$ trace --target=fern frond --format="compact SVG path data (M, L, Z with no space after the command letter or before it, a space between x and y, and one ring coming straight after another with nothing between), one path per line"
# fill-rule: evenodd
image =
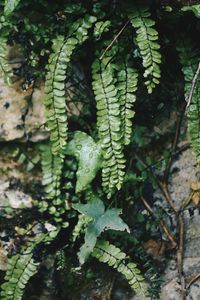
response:
M44 103L46 108L46 114L48 122L48 126L50 130L50 139L52 143L52 151L54 154L61 153L63 149L66 144L67 138L67 119L66 110L65 91L65 87L66 73L70 63L72 54L77 46L81 44L87 39L88 35L88 30L96 19L95 17L86 15L83 19L77 21L70 27L70 31L67 38L63 36L59 36L53 41L53 45L52 47L53 53L50 55L48 67L48 72L46 78L45 89L46 95Z
M11 257L8 261L8 268L5 277L5 281L2 285L1 298L3 300L21 300L23 296L26 286L29 280L37 271L40 264L39 262L35 261L34 256L34 250L41 242L48 241L55 237L54 233L51 238L48 234L42 234L35 242L30 244L25 251L21 254L17 254Z
M145 68L144 77L148 79L145 82L147 87L148 93L152 93L153 90L158 83L159 85L159 79L161 76L160 67L161 59L161 55L159 51L160 47L158 43L158 32L152 27L155 25L155 21L150 18L151 15L149 11L148 7L140 5L142 6L136 6L129 11L129 16L132 26L135 28L137 36L136 37L136 41L138 45L143 62L143 67Z
M56 223L60 223L65 226L66 225L61 216L61 215L65 213L66 209L65 201L61 197L61 179L64 159L58 155L53 155L51 151L51 146L47 144L43 145L40 145L41 157L41 161L43 174L43 178L42 182L45 187L46 196L46 200L42 201L37 201L36 204L41 212L48 211L53 218Z
M126 264L127 257L125 253L115 246L111 244L110 245L108 241L100 240L96 243L96 245L91 255L97 259L101 262L105 263L117 270L120 273L125 276L125 277L133 290L137 292L139 294L145 295L146 293L146 285L145 285L143 276L142 276L140 271L137 267L136 264L130 262Z
M198 77L196 81L195 89L194 89L191 101L189 105L187 113L188 121L188 130L191 140L191 144L195 152L197 159L198 163L200 163L200 97L199 99L200 91L200 78ZM185 85L185 98L187 101L192 87L192 82L198 67L200 60L198 52L194 50L190 41L184 41L184 43L180 43L177 48L179 53L180 59L182 66L182 71L184 75Z
M11 66L8 62L8 46L5 39L0 39L0 73L3 77L5 82L9 85L11 85L11 78L13 75L12 67Z
M126 146L130 143L132 130L132 120L134 116L133 105L136 99L135 93L137 89L138 75L137 71L131 66L129 62L129 58L127 57L126 59L117 65L118 72L117 75L117 84L116 84L118 91L118 96L120 101L121 111L122 128L123 136L123 142Z
M61 250L57 251L56 256L56 269L59 270L64 270L66 266L66 260L65 253L64 249L59 249Z
M78 216L78 222L75 227L72 234L73 236L73 242L77 241L76 240L86 228L91 221L92 220L91 217L84 215L82 215L82 214Z
M97 124L99 136L103 151L103 159L104 157L102 172L102 183L103 187L107 192L109 198L114 187L120 190L124 177L125 160L123 153L123 144L122 142L123 136L121 128L121 117L120 102L117 95L117 90L114 84L115 80L113 73L113 67L110 61L112 57L106 55L102 61L96 59L92 66L93 76L93 88L97 104Z

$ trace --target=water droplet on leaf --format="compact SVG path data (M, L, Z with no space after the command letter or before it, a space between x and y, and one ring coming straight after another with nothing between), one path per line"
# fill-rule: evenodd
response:
M80 150L82 149L82 145L81 144L77 144L76 147L79 151Z

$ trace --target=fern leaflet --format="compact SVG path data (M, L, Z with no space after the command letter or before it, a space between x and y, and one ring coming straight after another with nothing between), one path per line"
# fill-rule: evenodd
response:
M118 81L117 82L118 95L120 102L121 110L122 128L124 144L127 145L129 144L131 140L132 126L132 118L134 117L133 104L135 102L136 98L135 93L137 89L137 83L138 75L136 70L130 65L129 59L128 56L125 60L117 65L118 72L117 77Z
M152 27L155 25L155 21L150 18L150 13L148 7L142 6L134 6L136 7L129 12L129 17L132 25L136 30L136 41L140 50L140 52L143 61L143 65L145 69L144 76L146 79L145 83L147 87L148 93L152 93L153 89L155 88L156 84L159 84L160 72L161 55L159 51L158 51L160 47L158 43L158 32Z

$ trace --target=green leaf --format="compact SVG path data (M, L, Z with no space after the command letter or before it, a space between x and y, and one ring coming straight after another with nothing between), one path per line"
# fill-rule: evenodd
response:
M12 13L18 5L21 0L5 0L4 9L4 13L7 17L8 16L11 14L12 14Z
M85 235L85 241L83 245L80 249L79 255L79 260L82 265L93 250L95 246L98 237L103 231L111 229L114 230L125 231L130 232L129 228L119 216L122 212L121 209L113 208L105 210L104 203L97 197L93 195L90 203L86 204L73 204L73 208L77 210L81 213L87 216L92 218L92 220L89 224L86 230Z
M189 11L193 12L196 17L199 18L200 18L200 4L196 4L196 5L185 6L180 9L185 12L185 11Z
M77 159L78 163L78 169L76 174L77 176L76 191L77 193L87 189L90 184L95 177L97 172L99 169L101 165L101 149L100 145L96 144L92 138L93 137L91 137L85 133L80 131L76 131L72 140L67 145L65 150L65 154L73 156Z

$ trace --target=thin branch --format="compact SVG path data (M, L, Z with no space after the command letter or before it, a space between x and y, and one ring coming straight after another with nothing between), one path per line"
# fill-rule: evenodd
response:
M166 168L164 172L164 176L163 181L168 181L169 174L174 157L174 155L176 152L178 144L180 133L183 117L185 109L185 102L183 102L183 106L182 104L179 115L177 118L176 127L175 135L174 138L171 151L171 154L168 161Z
M190 288L190 287L196 280L200 278L200 272L195 275L189 278L189 282L187 287Z
M192 99L195 89L197 81L200 71L200 61L197 68L197 69L194 76L192 80L192 84L189 95L186 100L187 104L186 108L186 112L187 112L192 100Z
M118 38L122 33L128 24L129 22L128 20L125 24L113 39L111 42L106 48L100 58L101 61L105 55L110 49Z
M168 239L169 240L171 241L172 245L173 248L177 248L177 241L176 243L175 239L171 233L169 229L163 220L160 220L159 223L162 228ZM156 215L146 200L142 195L141 198L141 199L145 207L149 212L151 214L155 217L156 220L157 218L157 216Z

